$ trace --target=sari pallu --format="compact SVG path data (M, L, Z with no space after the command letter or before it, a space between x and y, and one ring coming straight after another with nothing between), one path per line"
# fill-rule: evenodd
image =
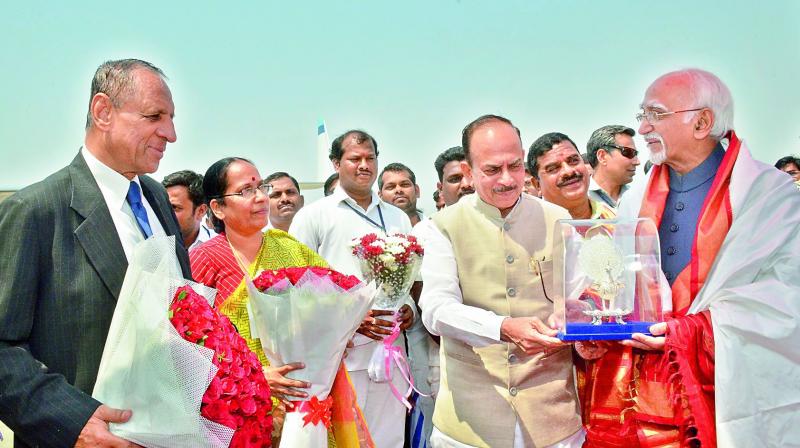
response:
M733 221L729 187L733 169L738 157L741 142L732 131L728 136L730 143L701 209L693 242L691 259L672 285L672 315L666 317L668 326L663 352L651 352L615 345L600 359L589 363L584 395L584 421L587 427L587 446L623 447L716 446L714 379L714 339L709 310L688 314L692 302L702 288ZM641 204L639 216L651 218L659 227L669 192L669 170L663 166L655 166Z
M249 297L244 280L244 275L223 233L193 251L190 257L193 275L197 281L219 289L215 303L219 311L228 317L265 367L270 365L258 339L252 339L247 308ZM356 401L355 391L343 363L339 367L330 395L333 401L331 410L332 418L332 425L328 435L328 447L358 448L374 446L365 421ZM271 270L292 267L305 267L309 266L328 267L327 263L316 253L283 231L272 229L265 233L261 248L255 260L248 268L249 275L253 277L262 270ZM275 406L283 407L278 401L272 400ZM274 434L279 435L281 428L276 427Z

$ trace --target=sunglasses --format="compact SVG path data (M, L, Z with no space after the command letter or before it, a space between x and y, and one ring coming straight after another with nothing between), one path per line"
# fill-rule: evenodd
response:
M632 159L638 156L638 151L634 148L613 144L612 144L606 146L616 149L620 151L621 155L629 159Z

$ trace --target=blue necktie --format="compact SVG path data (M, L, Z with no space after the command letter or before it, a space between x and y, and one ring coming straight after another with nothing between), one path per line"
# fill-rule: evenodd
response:
M132 210L140 229L146 238L148 238L152 235L152 231L149 222L146 211L141 199L141 193L139 185L135 182L131 181L126 198Z

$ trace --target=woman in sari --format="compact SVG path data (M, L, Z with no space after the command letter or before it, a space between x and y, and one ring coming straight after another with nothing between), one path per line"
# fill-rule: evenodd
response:
M271 229L265 233L262 229L267 225L269 208L268 195L272 186L264 183L256 167L246 159L232 157L223 159L213 164L206 173L203 182L204 193L212 214L212 220L218 235L192 251L190 258L193 278L197 281L218 290L214 306L230 319L264 366L264 372L273 394L278 400L272 400L279 414L291 406L290 397L305 398L307 394L298 389L307 388L309 384L284 377L289 372L303 367L302 363L292 363L279 367L270 367L259 340L252 338L247 308L249 296L245 282L245 272L252 279L259 271L294 267L316 266L327 267L327 263L316 253L283 231ZM332 415L333 426L329 432L329 447L374 447L361 412L356 403L355 392L342 363L330 392L333 398ZM273 436L280 435L282 417L275 424Z

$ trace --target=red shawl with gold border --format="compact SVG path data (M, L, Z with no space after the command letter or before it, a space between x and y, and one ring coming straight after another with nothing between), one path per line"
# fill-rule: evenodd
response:
M702 287L733 220L729 189L731 174L741 146L740 141L731 130L728 136L730 143L700 212L689 265L680 273L672 286L673 313L668 318L664 352L651 352L615 345L599 360L586 363L585 382L580 388L584 422L587 430L586 447L641 447L716 446L714 403L714 340L710 313L687 314L692 302ZM660 224L669 191L669 170L662 166L655 166L644 196L639 216L652 218L656 225Z

